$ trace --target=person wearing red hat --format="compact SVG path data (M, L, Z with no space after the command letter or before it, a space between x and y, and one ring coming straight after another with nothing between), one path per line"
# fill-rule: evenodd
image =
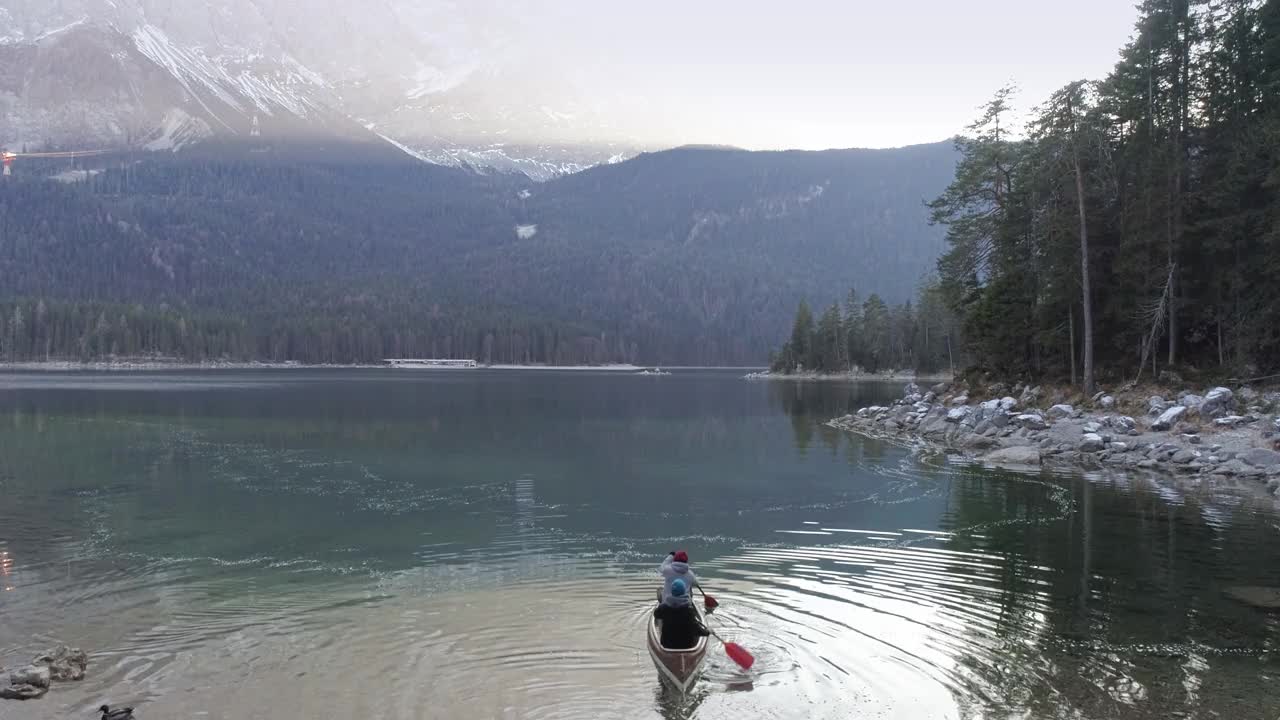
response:
M690 597L694 588L699 586L696 576L689 566L687 553L683 550L670 552L660 566L660 572L663 578L663 585L659 592L659 600L661 604L673 607L682 607L691 603ZM687 592L680 596L674 596L672 592L672 582L678 579L682 580Z

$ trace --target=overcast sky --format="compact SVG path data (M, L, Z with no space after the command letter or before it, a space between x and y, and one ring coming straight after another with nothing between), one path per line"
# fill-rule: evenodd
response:
M649 0L645 2L611 2L603 0L554 0L525 5L521 34L529 50L562 67L592 97L609 98L610 121L647 141L668 144L695 142L730 144L750 148L886 147L940 140L954 135L975 116L976 108L1007 80L1019 84L1023 105L1035 105L1069 80L1105 77L1132 31L1136 15L1132 0L979 0L973 3L956 0Z

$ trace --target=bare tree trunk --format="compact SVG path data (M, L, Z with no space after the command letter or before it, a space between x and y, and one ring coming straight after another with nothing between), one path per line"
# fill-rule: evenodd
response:
M1073 304L1068 306L1069 351L1070 361L1070 384L1074 387L1077 383L1076 341L1075 339L1073 308Z
M1083 306L1083 375L1084 391L1087 396L1092 396L1094 392L1093 341L1093 326L1090 279L1088 234L1084 176L1078 146L1077 130L1073 115L1072 130L1072 157L1074 168L1079 224L1079 236L1081 256L1081 275ZM1068 113L1073 110L1068 106Z

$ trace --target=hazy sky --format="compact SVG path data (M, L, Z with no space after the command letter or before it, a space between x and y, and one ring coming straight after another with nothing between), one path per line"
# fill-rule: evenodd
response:
M1021 86L1021 103L1031 107L1069 80L1105 77L1129 37L1137 14L1130 0L977 0L876 0L650 0L646 2L610 2L599 0L555 0L524 5L520 48L556 65L591 96L609 102L609 121L649 141L723 143L755 148L883 147L940 140L955 134L975 116L976 108L1009 79Z

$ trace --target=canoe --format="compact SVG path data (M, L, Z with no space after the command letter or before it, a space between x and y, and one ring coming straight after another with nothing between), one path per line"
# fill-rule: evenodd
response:
M650 654L662 677L683 693L687 692L696 681L706 656L708 637L699 637L697 644L691 648L683 650L674 650L663 647L660 642L661 632L660 621L655 618L650 618L648 634L648 647ZM699 620L702 617L699 609Z

